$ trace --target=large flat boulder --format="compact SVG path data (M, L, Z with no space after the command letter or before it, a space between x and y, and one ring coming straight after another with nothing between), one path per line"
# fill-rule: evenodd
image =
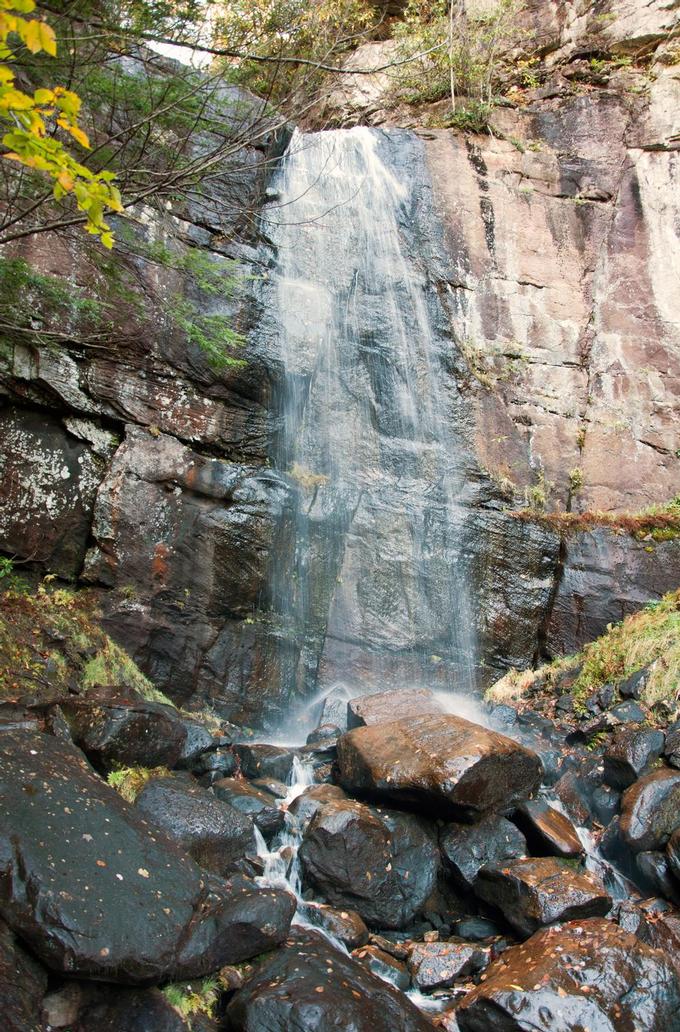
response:
M676 1027L680 1004L680 978L661 950L653 949L615 924L602 919L589 919L538 932L522 945L509 949L487 969L485 980L468 994L456 1011L460 1032L568 1032L620 1032L637 1029L646 1032L668 1032Z
M258 889L245 879L228 882L206 873L96 775L71 743L29 731L6 731L0 737L0 915L41 960L52 969L66 974L134 984L198 977L271 948L286 937L294 909L294 899L286 892Z
M423 1016L405 995L371 972L366 967L335 948L321 934L313 932L296 932L286 944L263 962L243 988L234 997L227 1008L225 1028L232 1032L369 1032L432 1032L431 1022Z
M542 767L538 756L513 740L456 716L430 714L373 726L355 728L338 740L338 762L341 784L354 794L386 800L398 804L427 809L438 815L470 819L493 810L507 810L536 791L540 782Z
M500 867L486 867L480 871L474 886L475 893L485 902L497 907L512 926L523 935L530 935L541 927L565 920L607 915L613 902L600 882L592 875L575 870L562 861L552 858L529 858L509 861Z
M442 706L433 692L424 688L413 688L371 694L354 698L347 703L347 728L350 730L357 727L388 723L393 721L430 714L438 714L444 712Z
M303 874L303 884L311 886L332 905L355 910L369 925L385 928L400 928L407 925L426 901L435 886L439 859L435 837L422 820L409 814L373 808L360 802L347 799L327 802L320 807L307 827L299 853Z

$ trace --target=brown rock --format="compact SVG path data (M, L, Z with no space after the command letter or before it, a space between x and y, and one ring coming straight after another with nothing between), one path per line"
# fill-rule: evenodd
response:
M508 738L458 717L447 715L427 715L370 727L358 728L341 737L338 743L338 762L342 784L356 794L391 800L401 805L424 806L440 815L452 815L467 819L490 810L506 808L533 793L540 783L541 763L537 755Z
M514 821L526 837L531 855L547 855L568 858L578 858L585 850L571 821L562 813L549 805L542 799L523 801L512 816Z
M571 919L606 915L611 907L612 900L594 876L576 871L563 862L553 858L510 860L504 866L482 868L474 885L474 892L483 900L499 909L509 923L523 935L529 936L540 927Z
M665 846L674 830L680 826L680 771L663 768L643 777L624 792L621 807L620 832L625 843L635 852L657 850Z
M339 910L324 904L316 903L307 903L304 908L304 915L310 923L322 929L341 942L350 950L366 945L369 940L369 931L361 916L354 910Z
M349 701L347 705L348 717L347 724L348 730L358 727L387 723L406 718L443 712L442 707L433 692L428 689L420 688L416 689L406 689L377 693L356 698Z
M447 942L425 943L415 945L409 957L409 968L414 984L423 991L432 991L436 989L452 986L461 978L479 972L490 962L490 950L475 943L468 943L462 940L451 940Z
M680 1010L680 979L662 952L651 948L613 923L595 918L540 931L522 945L508 950L487 969L485 981L470 992L456 1011L461 1032L573 1032L636 1028L659 1032L673 1028Z

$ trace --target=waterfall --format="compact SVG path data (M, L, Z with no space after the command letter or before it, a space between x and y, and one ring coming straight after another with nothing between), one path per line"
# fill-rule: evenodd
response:
M351 694L417 685L469 692L475 680L476 640L468 572L469 550L464 547L466 479L460 401L450 368L455 347L431 261L444 250L436 234L421 141L403 130L388 133L363 127L295 136L271 190L274 198L264 213L264 231L276 248L277 259L267 287L284 370L280 432L275 463L291 479L296 497L291 523L291 547L278 549L272 572L272 607L280 645L279 674L281 696L305 699L335 686Z

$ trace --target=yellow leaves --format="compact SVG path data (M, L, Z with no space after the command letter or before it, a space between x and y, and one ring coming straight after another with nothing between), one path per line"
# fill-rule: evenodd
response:
M53 180L53 196L58 202L70 194L86 217L85 228L88 233L99 237L103 245L110 249L114 243L114 237L104 217L105 211L123 212L121 194L114 184L115 174L106 171L95 173L74 158L59 139L48 132L48 127L56 114L56 125L86 150L90 148L90 139L77 122L82 102L77 94L60 86L36 89L32 96L16 88L13 72L6 64L0 64L0 119L10 123L12 128L1 139L6 150L3 157L45 174ZM12 59L13 55L6 42L9 34L16 34L31 53L44 52L51 56L56 56L56 38L53 30L46 22L36 19L28 20L20 16L34 11L34 0L0 0L0 61Z

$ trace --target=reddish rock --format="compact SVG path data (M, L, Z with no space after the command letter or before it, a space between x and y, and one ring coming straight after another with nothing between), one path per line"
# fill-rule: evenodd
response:
M341 783L352 793L390 800L400 805L424 807L442 816L451 815L468 819L491 810L507 808L532 794L540 784L541 764L537 755L508 738L458 717L447 715L426 715L374 726L358 728L341 737L338 743L338 761Z
M488 968L485 981L467 995L456 1012L461 1032L571 1032L641 1029L657 1032L671 1032L680 1010L680 978L662 951L653 949L615 924L601 919L589 919L539 931L522 945L511 948Z
M312 924L328 933L341 942L350 950L363 946L369 942L369 931L361 916L354 910L339 910L324 904L308 902L304 907L304 916Z
M509 923L522 934L528 936L541 927L560 921L606 915L611 907L612 901L602 885L593 875L577 871L562 861L552 858L511 860L500 867L481 869L474 886L474 891L481 899L499 909Z
M414 946L409 959L409 968L414 984L425 992L452 986L460 979L483 970L490 961L490 950L475 943L468 943L462 940L444 942L422 943Z
M514 821L526 837L530 853L537 856L546 855L567 858L578 858L584 851L584 847L571 821L562 813L549 805L542 799L523 801L512 816Z
M397 720L429 714L443 713L443 708L432 691L422 688L416 689L403 689L366 695L350 700L347 705L348 717L347 723L348 731L357 727L388 723Z

